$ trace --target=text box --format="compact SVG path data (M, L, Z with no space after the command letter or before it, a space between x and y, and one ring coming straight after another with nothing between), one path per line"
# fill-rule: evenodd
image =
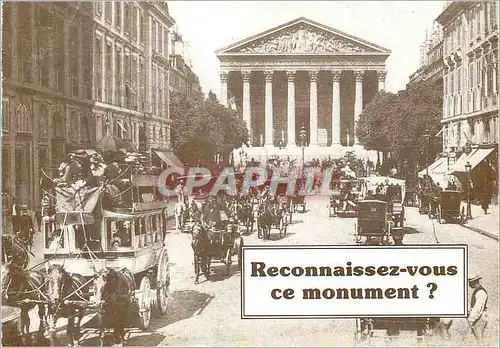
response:
M467 245L419 245L417 246L280 246L264 247L248 246L243 247L242 289L242 318L338 318L363 317L467 317Z

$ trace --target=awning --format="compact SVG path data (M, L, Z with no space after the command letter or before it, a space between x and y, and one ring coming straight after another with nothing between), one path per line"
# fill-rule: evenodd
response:
M446 157L439 157L435 162L430 165L425 169L421 170L418 174L419 177L422 178L428 173L428 175L432 178L434 182L441 182L444 175L447 175L448 169L447 162L448 158Z
M481 149L476 149L469 153L468 155L464 153L460 157L456 162L453 168L453 172L466 173L466 165L468 161L471 166L471 170L473 169L492 152L494 151L494 148L489 148L485 149L479 148Z
M467 162L469 158L475 151L474 149L473 151L468 154L466 153L462 153L462 154L455 162L451 171L452 172L465 172L465 165Z
M175 156L173 152L169 151L154 151L160 158L163 161L170 166L174 167L178 167L184 169L184 166L182 162Z
M494 151L494 148L489 148L485 149L479 148L481 149L478 149L469 157L468 162L469 162L471 166L471 170L475 168L480 163L492 152Z

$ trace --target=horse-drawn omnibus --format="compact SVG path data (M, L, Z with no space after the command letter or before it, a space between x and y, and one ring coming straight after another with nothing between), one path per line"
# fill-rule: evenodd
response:
M85 312L97 309L98 314L108 318L101 321L100 338L103 339L104 325L115 328L115 334L122 336L123 327L131 324L122 322L131 318L123 311L116 317L117 309L126 305L133 312L137 313L134 323L143 330L149 328L152 312L162 315L166 313L168 304L170 279L169 260L165 239L167 218L166 201L158 200L159 195L155 193L158 177L154 175L125 173L117 183L102 182L96 186L84 186L77 189L69 185L56 186L54 190L56 199L55 215L42 218L42 225L44 236L44 263L49 280L57 269L65 275L81 275L81 281L73 280L73 290L61 299L61 306L74 306ZM116 308L107 313L103 308ZM102 293L108 293L108 297L103 297ZM118 299L115 304L113 299Z

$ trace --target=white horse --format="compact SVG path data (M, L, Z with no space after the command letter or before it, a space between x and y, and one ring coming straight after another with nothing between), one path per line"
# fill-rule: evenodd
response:
M184 203L180 202L177 202L174 207L174 214L176 231L179 232L182 227L183 223L185 208L185 207Z

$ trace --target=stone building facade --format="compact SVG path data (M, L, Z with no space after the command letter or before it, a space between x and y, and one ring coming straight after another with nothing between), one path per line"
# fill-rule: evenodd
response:
M385 62L390 54L389 50L302 17L215 51L221 66L221 103L227 106L229 98L235 98L237 106L242 112L250 132L250 146L247 156L296 155L300 154L299 133L303 125L307 130L307 146L305 150L306 157L321 157L341 155L346 149L359 148L354 131L357 120L364 107L378 91L385 88Z
M53 169L70 149L91 146L108 132L128 140L138 147L140 126L146 126L147 149L170 150L169 87L169 61L170 29L175 23L169 14L167 2L102 2L7 2L2 4L3 28L2 56L3 80L2 88L2 190L33 208L39 204L41 193L39 189L41 168Z
M189 47L188 43L184 42L181 34L175 29L171 32L170 52L169 56L170 58L170 92L177 93L185 96L190 99L196 99L198 100L203 98L203 94L198 76L193 70L191 63L189 52Z
M92 47L93 33L92 3L50 2L7 2L2 4L3 26L2 61L3 76L2 87L2 190L33 208L40 202L39 182L42 169L58 164L62 159L69 145L86 146L95 142L92 84L93 54Z
M170 29L175 22L168 12L167 2L142 2L103 1L94 3L95 36L94 41L94 87L96 135L98 140L108 132L127 140L138 147L141 126L146 125L148 148L161 149L170 149L169 87L169 61Z
M441 27L438 23L434 23L429 37L426 31L426 39L420 47L420 61L419 68L411 76L410 74L408 85L416 83L420 81L427 81L438 84L442 84L443 80L443 71L444 67L443 56L443 32Z
M498 103L498 10L496 2L451 2L444 10L437 19L443 26L444 43L443 48L444 63L445 67L443 76L444 82L443 128L443 147L458 149L463 148L468 142L475 145L497 143Z
M454 1L448 3L436 20L443 26L443 59L444 67L443 74L444 90L442 131L444 151L456 158L450 171L458 175L466 184L466 163L471 165L471 179L473 183L473 191L475 200L484 192L497 193L498 159L498 20L499 15L497 2L472 2Z

